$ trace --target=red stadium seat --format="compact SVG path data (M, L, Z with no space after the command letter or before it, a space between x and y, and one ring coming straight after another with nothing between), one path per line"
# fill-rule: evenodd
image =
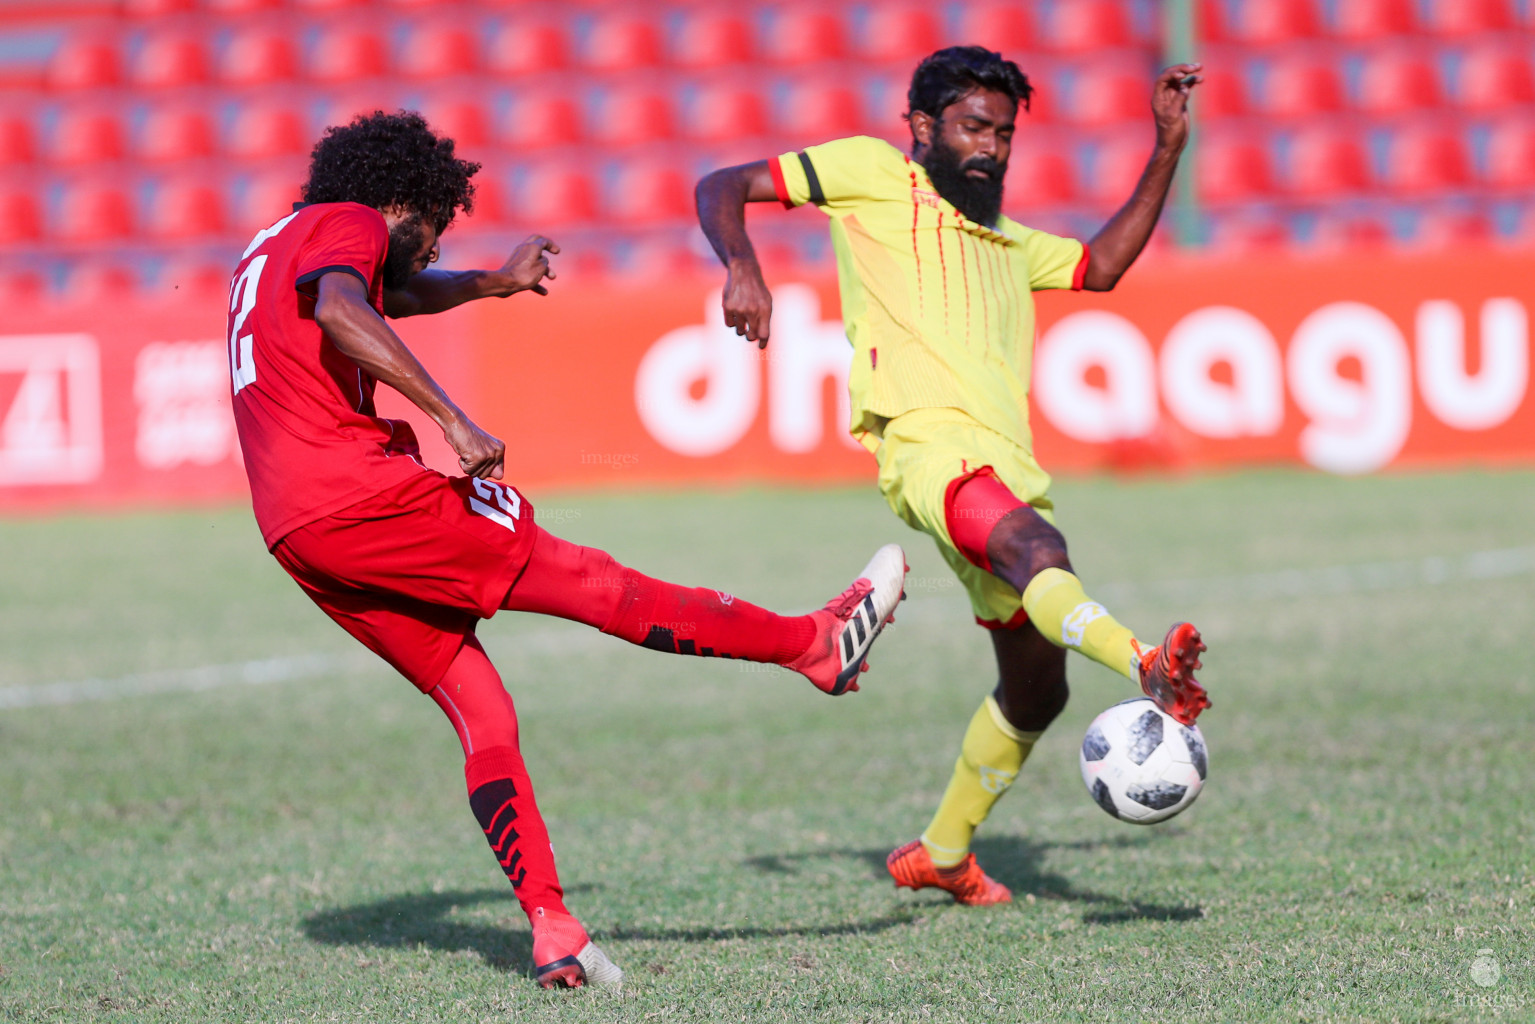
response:
M455 231L480 226L504 223L510 218L511 206L506 189L500 179L482 171L473 178L475 189L473 200L473 214L466 219L461 213L455 221Z
M1087 69L1077 76L1068 91L1068 102L1072 105L1071 120L1086 125L1102 125L1128 121L1150 120L1151 81L1147 74L1115 65L1099 65Z
M49 88L59 91L69 91L109 87L119 83L121 76L120 58L116 45L108 40L86 37L67 36L48 64L45 79Z
M1133 41L1128 11L1118 0L1062 0L1056 6L1048 38L1054 49L1067 53L1087 53L1105 48L1130 45Z
M1271 254L1286 247L1291 239L1283 222L1270 215L1242 211L1232 215L1216 218L1213 224L1208 252L1222 256Z
M289 5L307 12L319 12L360 7L369 4L372 0L288 0ZM231 2L259 2L280 4L282 0L231 0Z
M284 0L201 0L199 6L216 15L222 16L252 14L271 10L283 6ZM311 6L303 0L292 0L294 6Z
M503 126L502 140L515 149L536 149L576 142L581 139L583 119L578 103L567 93L519 95L515 100Z
M845 30L839 14L824 7L799 6L778 9L773 17L769 31L762 41L766 57L779 64L796 65L841 58L846 51Z
M1228 68L1201 71L1202 81L1194 91L1191 106L1200 120L1215 120L1246 115L1248 109L1245 80L1241 74Z
M241 107L235 114L228 131L223 151L230 157L259 159L300 154L308 151L315 140L310 138L303 118L298 112L288 107L268 104L252 103Z
M226 228L226 219L222 197L215 186L201 179L187 179L160 183L155 190L144 229L153 237L166 240L187 240L218 235Z
M960 39L982 45L1016 59L1035 46L1036 36L1031 15L1032 5L1020 2L995 2L991 3L965 3L961 9L959 35Z
M1270 193L1274 187L1268 154L1262 144L1254 140L1211 134L1197 149L1197 185L1202 198L1216 203L1250 199Z
M1427 251L1440 251L1446 248L1469 245L1484 246L1491 241L1494 235L1491 223L1485 215L1473 210L1430 210L1421 217L1409 243L1410 247Z
M415 26L395 55L394 70L404 78L418 80L439 78L472 73L478 66L477 41L469 28L456 24L434 23Z
M670 54L672 63L682 67L699 68L712 68L745 63L751 59L751 26L744 16L728 11L706 9L686 12L674 38Z
M1391 234L1386 225L1376 217L1368 216L1330 214L1325 210L1317 225L1315 235L1307 247L1315 251L1354 251L1379 249L1391 241Z
M9 188L0 190L0 247L33 242L41 236L41 216L37 198L30 192L24 189Z
M1427 58L1404 52L1388 52L1372 56L1366 61L1360 77L1357 108L1368 113L1379 115L1396 114L1438 106L1443 101L1436 68Z
M563 29L555 24L525 21L519 17L501 23L493 32L485 52L485 66L487 71L495 74L512 76L532 74L563 69L569 64L569 44Z
M1512 3L1508 0L1433 0L1427 27L1429 31L1444 36L1464 36L1490 32L1508 31L1517 27Z
M455 141L461 154L465 147L480 147L488 142L490 135L490 119L482 102L474 95L433 95L420 104L419 109L434 131Z
M818 143L834 138L856 133L862 123L862 107L860 95L852 88L832 81L812 80L798 83L790 89L786 102L775 112L779 132L790 137L798 145Z
M1385 163L1384 184L1393 191L1405 194L1417 194L1454 189L1464 185L1470 180L1470 163L1464 141L1459 134L1449 130L1436 128L1409 128L1401 131L1391 140Z
M202 83L208 78L208 60L201 38L179 33L163 33L148 37L133 59L129 77L131 84L143 88L181 88Z
M34 305L44 297L43 275L34 270L26 269L10 271L0 275L0 308L9 308ZM4 227L0 227L0 246L5 243ZM0 212L6 208L4 196L0 193Z
M152 19L172 15L185 14L194 11L198 5L197 0L122 0L120 7L121 13L132 18Z
M1093 159L1091 174L1085 183L1087 187L1081 190L1102 206L1118 206L1128 200L1146 167L1151 151L1150 142L1139 138L1121 137L1098 147Z
M596 220L595 190L589 177L584 173L551 166L536 169L528 175L520 196L518 221L536 225L562 225Z
M643 225L690 220L693 216L693 180L674 164L650 165L626 165L615 185L607 213L617 222L633 225Z
M1353 134L1323 128L1310 130L1297 135L1290 148L1288 172L1282 181L1288 192L1303 197L1327 197L1364 190L1369 182L1368 164L1360 140Z
M0 115L0 167L14 166L31 162L36 156L35 139L31 122L25 117L13 114Z
M236 192L237 201L233 210L233 229L238 234L251 235L292 212L293 204L300 200L300 184L304 176L302 166L295 166L289 171L275 171L246 182Z
M765 135L767 123L765 104L761 95L750 87L725 85L702 89L695 99L683 124L684 130L689 137L704 141L721 141Z
M1524 190L1535 188L1535 121L1525 120L1495 126L1489 139L1486 169L1484 179L1487 184L1501 189Z
M125 151L122 125L117 117L109 112L84 109L68 109L63 112L54 129L49 155L52 162L64 165L81 165L96 164L120 159Z
M1070 202L1076 198L1076 177L1068 157L1054 148L1032 147L1014 149L1009 160L1007 179L1007 192L1009 208L1016 202L1020 211L1026 213L1034 208L1054 206Z
M1416 24L1414 0L1340 0L1337 6L1333 26L1334 34L1347 39L1371 41L1383 36L1406 34L1415 31Z
M156 163L178 162L209 156L213 150L214 131L209 116L199 109L175 106L155 109L149 113L139 131L134 155L141 161Z
M385 71L385 48L379 36L367 29L344 26L336 26L323 33L311 52L307 70L310 78L324 82L339 82L376 77Z
M172 259L160 269L153 292L163 297L173 294L186 295L215 295L227 292L230 285L231 263L223 260L192 256Z
M588 136L610 145L634 145L671 138L674 132L674 121L670 94L646 89L623 89L608 92L589 126Z
M1344 106L1344 90L1342 77L1334 61L1304 55L1275 62L1269 69L1259 99L1264 112L1272 117L1289 118L1306 118L1339 110Z
M598 70L619 71L652 66L659 62L661 54L660 34L656 25L647 18L610 13L595 20L582 52L582 64Z
M868 60L908 61L919 60L938 49L940 42L940 24L938 12L931 6L894 6L879 4L871 6L865 23L855 39L856 54Z
M221 81L233 85L261 85L292 79L296 73L297 61L294 45L288 34L274 31L241 30L233 36L218 59L217 73Z
M55 221L50 226L50 234L64 241L88 243L114 240L130 236L134 226L132 207L126 190L110 182L84 182L69 187L60 198Z
M1517 50L1485 49L1468 52L1460 65L1457 102L1462 109L1473 111L1493 111L1526 106L1535 102L1535 76L1529 55Z
M1241 16L1231 36L1247 44L1270 45L1315 37L1320 34L1320 21L1316 5L1310 0L1246 0L1240 7Z

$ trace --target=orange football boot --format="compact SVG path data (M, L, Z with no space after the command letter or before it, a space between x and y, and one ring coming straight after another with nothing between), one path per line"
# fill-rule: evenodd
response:
M957 903L970 906L984 906L1011 902L1012 896L1009 888L987 876L979 867L972 852L956 866L945 868L936 867L920 838L895 850L887 858L887 868L897 887L905 887L915 890L931 887L940 888L952 894Z
M1187 622L1177 624L1170 628L1162 644L1140 652L1139 672L1141 688L1161 709L1182 724L1192 726L1202 711L1212 706L1204 688L1194 678L1193 672L1201 667L1198 655L1207 649L1198 630Z

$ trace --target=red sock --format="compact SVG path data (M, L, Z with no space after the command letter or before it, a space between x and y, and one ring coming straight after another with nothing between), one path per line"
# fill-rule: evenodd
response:
M812 616L781 616L722 592L701 588L687 588L647 577L614 561L606 552L573 544L542 532L526 569L507 597L503 608L561 616L588 624L634 644L672 653L786 664L805 652L817 633Z
M465 773L471 808L524 911L531 917L538 907L550 912L567 913L547 829L536 803L533 789L518 747L518 729L514 706L499 676L477 640L471 636L431 695L452 722L466 753Z

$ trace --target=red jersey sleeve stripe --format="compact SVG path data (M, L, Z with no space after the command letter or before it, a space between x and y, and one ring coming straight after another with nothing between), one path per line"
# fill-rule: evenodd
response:
M1073 291L1079 291L1083 289L1090 256L1090 249L1088 243L1083 243L1083 253L1074 271L1071 286Z
M795 204L791 201L787 185L783 175L781 164L779 158L775 157L768 160L769 169L776 195L785 209L793 209Z

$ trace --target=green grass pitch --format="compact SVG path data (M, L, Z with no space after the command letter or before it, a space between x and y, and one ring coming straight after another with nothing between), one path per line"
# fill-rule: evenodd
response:
M1018 895L1012 906L960 909L941 894L895 892L881 867L885 852L919 832L945 783L966 720L992 683L989 645L929 542L892 518L873 489L627 497L533 496L544 525L655 575L727 590L782 610L803 610L837 592L877 544L895 538L910 550L910 599L874 652L863 692L831 701L783 670L657 655L557 620L501 615L482 632L520 708L524 748L554 838L572 908L628 974L622 992L542 993L530 978L528 931L466 805L457 741L436 708L330 624L279 571L244 510L0 523L0 1021L1438 1021L1535 1019L1535 546L1535 473L1464 473L1344 480L1284 471L1170 480L1058 482L1059 516L1088 589L1147 637L1188 616L1208 637L1210 781L1194 808L1163 826L1133 827L1104 816L1081 787L1075 750L1088 720L1130 690L1119 677L1075 658L1072 701L977 840L983 864ZM278 681L246 686L234 665L263 659ZM99 692L40 688L95 679Z

